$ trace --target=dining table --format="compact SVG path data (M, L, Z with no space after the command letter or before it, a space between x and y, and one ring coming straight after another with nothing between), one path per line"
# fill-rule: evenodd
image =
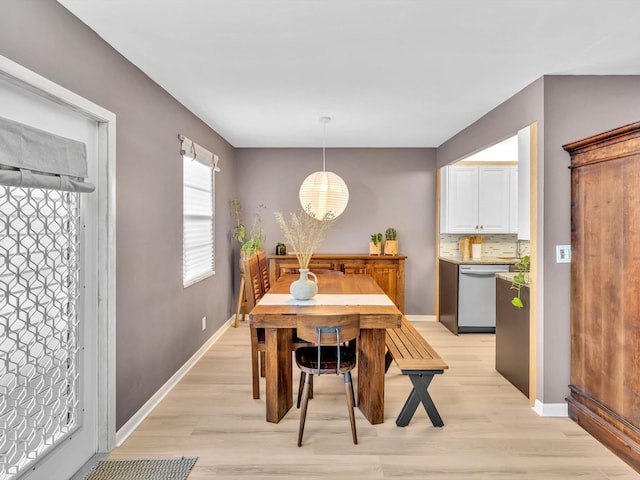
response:
M357 382L357 406L372 425L384 422L385 328L397 328L401 327L402 313L371 276L364 274L318 274L318 293L310 300L295 300L289 292L290 283L298 279L299 275L281 275L250 312L250 327L265 329L266 354L265 376L266 384L266 421L277 424L293 406L292 359L292 348L293 330L298 326L298 315L346 314L355 313L360 314L360 334L357 344L358 351Z

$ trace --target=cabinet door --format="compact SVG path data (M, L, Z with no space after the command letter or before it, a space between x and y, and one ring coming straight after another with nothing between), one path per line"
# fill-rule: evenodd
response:
M510 205L510 171L508 166L505 167L499 166L478 167L479 180L478 211L479 233L509 233Z
M446 204L445 208L446 214L446 233L477 233L478 224L478 167L474 166L450 166L448 171L447 178Z
M373 277L376 282L382 289L396 304L400 309L404 307L400 305L397 305L398 283L398 264L394 263L372 262L367 265L367 273Z

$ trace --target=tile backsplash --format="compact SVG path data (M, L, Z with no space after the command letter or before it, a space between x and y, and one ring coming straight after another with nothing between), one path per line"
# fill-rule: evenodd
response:
M482 252L482 256L495 257L515 256L516 250L517 234L494 234L492 235L483 235ZM440 234L440 256L452 256L456 257L461 256L459 250L459 239L468 235L458 234ZM525 240L520 240L520 256L530 255L530 242Z

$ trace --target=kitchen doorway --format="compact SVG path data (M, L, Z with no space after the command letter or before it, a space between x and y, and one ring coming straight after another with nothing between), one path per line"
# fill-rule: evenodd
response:
M538 152L537 148L538 128L535 122L509 136L504 141L475 153L462 157L456 162L438 169L437 180L436 289L436 318L452 331L452 322L457 327L458 317L458 265L463 255L464 242L459 241L464 237L469 238L469 243L489 240L479 248L485 257L499 258L501 264L528 255L530 259L528 317L528 354L529 400L533 407L536 397L537 369L537 290L536 279L538 254L537 233L537 184ZM482 175L490 179L487 197L481 202L478 183L482 180ZM458 205L446 204L451 198L461 200ZM441 261L448 257L454 259L455 266ZM480 212L482 202L488 211L484 216ZM449 167L454 164L458 170L452 173ZM456 292L452 295L446 293L452 289ZM468 257L472 256L470 243Z

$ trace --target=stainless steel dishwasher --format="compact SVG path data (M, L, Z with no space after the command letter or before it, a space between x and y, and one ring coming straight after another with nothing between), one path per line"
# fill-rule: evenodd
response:
M474 265L459 265L458 324L458 333L495 332L496 318L496 273L509 271L509 265L493 265L478 264Z

